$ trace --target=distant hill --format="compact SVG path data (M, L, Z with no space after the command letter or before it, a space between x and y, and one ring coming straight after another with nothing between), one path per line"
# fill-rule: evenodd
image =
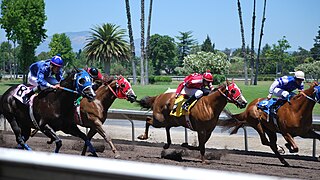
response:
M72 46L74 52L78 52L80 50L78 49L83 49L86 43L86 39L90 36L90 32L88 31L81 31L79 32L66 32L65 34L70 38ZM40 44L36 50L36 54L38 54L42 52L48 52L49 50L49 43L51 42L52 36L48 36L44 42ZM135 43L136 55L136 56L140 56L140 39L137 39L133 42Z

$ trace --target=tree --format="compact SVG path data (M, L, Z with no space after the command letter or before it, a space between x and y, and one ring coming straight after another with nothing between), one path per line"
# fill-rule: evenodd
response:
M49 56L51 55L47 52L41 52L41 53L37 55L37 61L42 60L46 60L51 58L53 56Z
M207 35L207 37L201 47L201 51L208 52L214 52L215 44L212 44L210 37Z
M151 25L151 18L152 12L153 0L150 0L149 12L148 21L147 36L146 47L146 51L147 53L145 54L148 54L149 48L150 33ZM148 59L149 59L147 55L145 58L145 84L149 84L149 80L148 67L148 63L149 65Z
M189 32L179 32L180 34L180 36L176 36L177 39L179 40L178 45L178 57L179 61L178 66L182 67L183 61L185 57L186 56L190 54L190 52L191 48L195 45L196 41L196 40L192 38L192 31L187 31Z
M250 85L254 84L253 83L254 77L253 73L254 71L254 53L255 55L254 50L254 39L255 23L256 16L255 14L256 4L256 0L254 0L253 10L252 21L252 28L251 43L250 60L250 74L251 76L250 81Z
M114 24L108 23L100 26L96 26L93 28L91 28L91 32L89 38L87 39L88 43L85 46L84 50L89 61L102 61L104 65L104 72L108 75L110 75L110 64L112 59L123 60L128 60L129 55L130 51L129 45L125 39L125 30Z
M157 34L150 36L149 47L149 52L148 56L152 62L152 65L154 69L156 75L160 75L162 70L163 70L168 74L172 74L174 71L175 67L177 67L177 54L176 56L177 49L175 44L174 39L168 36L162 36L158 34Z
M60 34L54 34L50 43L49 44L50 51L49 54L51 57L55 55L60 54L66 65L69 62L73 62L71 61L75 60L75 54L73 51L70 38L64 33Z
M256 70L254 82L254 85L257 85L258 74L259 70L260 56L260 51L262 39L263 34L264 24L266 19L265 16L266 4L266 0L264 0L264 5L263 12L262 23L260 31L260 35L258 48L258 52L256 60L256 65L255 69L256 67L255 71Z
M228 60L226 55L222 52L218 51L215 52L217 53L208 52L204 52L202 51L195 54L191 54L187 56L184 60L184 68L188 73L192 73L196 72L201 73L206 72L208 69L215 74L226 74L229 68L230 64Z
M242 18L242 14L240 0L238 0L237 3L238 7L238 11L240 23L241 36L242 42L242 56L244 59L244 65L245 81L245 85L248 85L248 81L247 64L247 60L245 48L245 42L244 31Z
M315 61L320 61L320 30L318 30L318 35L315 37L314 42L315 42L313 46L310 50L312 56ZM320 29L320 26L319 27Z
M144 47L144 41L145 43L144 34L144 16L145 18L144 13L144 0L141 0L141 20L140 18L141 24L141 51L140 66L141 64L140 73L141 71L140 76L140 81L141 85L145 85L144 67L145 52Z
M44 0L31 0L33 1L25 0L3 0L1 6L1 11L2 17L0 18L1 28L5 29L8 40L17 41L20 46L20 50L19 57L21 67L24 74L24 82L26 82L26 77L25 75L28 70L29 65L35 60L35 50L37 47L47 36L45 35L46 31L43 27L46 19L45 10L45 5Z
M126 6L126 12L128 24L128 29L130 42L131 58L130 56L132 67L133 83L133 84L137 84L137 78L136 80L137 72L136 74L135 54L135 50L133 34L131 20L130 5L129 0L125 0Z

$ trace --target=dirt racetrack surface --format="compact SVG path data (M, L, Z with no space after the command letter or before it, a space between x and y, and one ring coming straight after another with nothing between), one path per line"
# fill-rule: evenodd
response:
M285 178L310 179L319 179L320 175L320 163L318 158L314 158L310 156L288 155L284 155L284 157L292 167L284 167L276 157L271 153L259 152L251 151L247 152L239 150L216 149L210 148L206 148L206 154L209 164L202 164L199 158L200 154L199 151L193 150L188 150L178 145L172 145L169 149L164 151L162 147L163 143L136 142L133 145L131 141L123 140L115 140L113 141L121 156L119 159L123 160L145 162L179 166L199 168L248 173L275 176ZM81 153L83 142L77 138L73 137L62 137L63 145L59 153L80 155ZM53 152L55 148L55 144L48 144L46 143L48 139L41 134L37 134L36 136L29 139L28 144L34 151ZM97 149L99 158L114 158L114 155L107 144L106 146L102 139L93 139L93 144ZM6 132L0 131L0 141L1 147L12 148L16 148L15 136L10 132ZM89 155L90 153L85 154Z

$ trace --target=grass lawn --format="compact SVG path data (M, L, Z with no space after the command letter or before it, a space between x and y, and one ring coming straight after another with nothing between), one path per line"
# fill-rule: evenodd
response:
M242 91L243 94L249 103L256 98L265 97L268 95L268 90L272 82L270 81L259 81L257 86L245 86L243 81L238 81L240 82L236 82ZM140 99L146 96L152 96L161 94L169 88L174 89L178 86L179 82L172 82L171 84L159 85L148 85L144 86L138 85L134 85L133 88L138 98L139 99ZM125 100L121 99L116 99L111 108L120 109L125 109L138 110L141 108L136 104L138 103L131 103ZM18 83L22 82L17 80L13 81L9 80L1 80L0 83L0 94L2 94L11 86ZM234 104L228 103L227 108L232 111L230 112L237 113L244 111L243 109L238 109ZM318 104L316 104L314 110L314 114L320 115L320 108ZM305 88L309 88L309 84L305 84Z

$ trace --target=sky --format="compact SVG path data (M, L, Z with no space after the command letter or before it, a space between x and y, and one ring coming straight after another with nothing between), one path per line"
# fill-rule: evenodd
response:
M193 38L201 45L208 35L215 45L216 49L235 48L242 47L239 19L237 5L237 0L153 0L153 7L151 27L151 34L168 35L172 37L179 36L181 32L192 31ZM263 47L267 42L270 45L275 44L285 36L291 46L290 50L296 50L300 47L309 50L313 47L315 37L320 29L320 0L267 0L266 13L266 19L262 43ZM47 20L45 26L48 36L58 33L88 31L95 26L105 23L112 23L120 26L120 28L127 30L127 22L125 6L125 0L45 0L45 11L47 16ZM241 4L245 35L246 44L251 46L251 30L252 20L253 0L240 0ZM131 0L130 3L134 39L140 38L141 25L140 22L140 0ZM264 0L256 0L255 48L258 46ZM150 0L145 0L145 35L147 31L147 23Z

